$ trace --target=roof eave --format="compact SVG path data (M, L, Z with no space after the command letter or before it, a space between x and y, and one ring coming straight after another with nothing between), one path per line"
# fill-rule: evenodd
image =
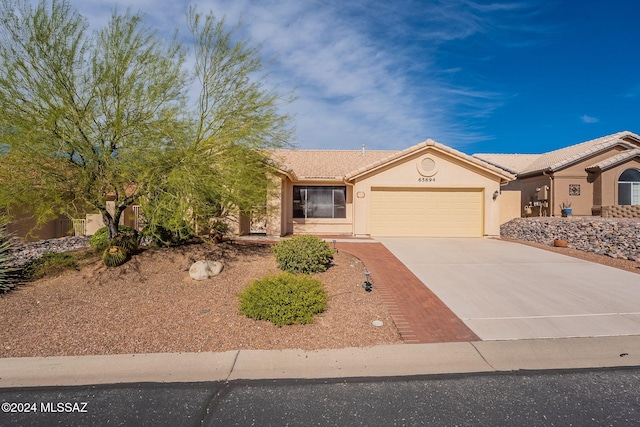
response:
M640 149L636 149L638 152L631 155L627 157L623 157L613 162L607 164L603 166L599 164L595 164L584 169L589 172L605 171L635 159L640 159Z
M352 172L345 176L345 181L352 181L365 175L370 174L390 164L401 161L406 158L422 150L432 149L451 156L469 165L483 170L491 174L500 178L501 182L509 182L516 179L515 174L511 173L488 162L465 154L459 151L430 139L404 150L397 154Z

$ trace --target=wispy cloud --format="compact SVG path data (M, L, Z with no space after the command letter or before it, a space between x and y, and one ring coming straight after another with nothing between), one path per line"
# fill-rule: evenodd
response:
M404 148L430 137L458 147L492 138L481 129L481 121L503 105L510 95L491 89L491 85L476 86L480 80L462 63L442 64L440 47L481 36L484 53L491 53L491 46L516 44L523 37L513 37L514 33L521 34L525 22L518 17L535 12L529 3L496 2L486 5L467 0L398 1L394 2L367 0L311 0L299 1L271 0L216 0L195 2L201 12L213 11L218 17L226 16L229 24L242 20L247 34L256 42L262 44L265 57L271 58L269 82L285 93L294 89L298 100L284 108L294 115L299 147L308 148L358 148L364 143L371 148ZM138 0L132 8L142 12L163 31L184 26L187 3L164 0ZM104 0L70 0L80 11L94 22L106 22L115 3ZM128 6L126 0L119 3L122 11Z
M590 116L585 114L586 115L581 116L580 120L584 123L590 124L594 123L598 123L599 121L599 119L595 117Z
M622 97L632 99L636 98L640 96L640 84L637 85L631 88L622 94Z

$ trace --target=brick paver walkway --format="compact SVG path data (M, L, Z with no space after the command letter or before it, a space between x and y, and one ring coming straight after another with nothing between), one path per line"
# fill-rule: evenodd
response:
M446 305L381 243L337 242L337 248L351 254L360 259L371 273L371 279L375 290L379 292L405 343L466 342L480 340Z

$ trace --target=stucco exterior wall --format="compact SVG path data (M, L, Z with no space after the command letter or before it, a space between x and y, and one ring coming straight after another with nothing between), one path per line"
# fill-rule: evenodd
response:
M16 219L10 221L7 226L7 230L10 234L28 241L34 241L57 238L73 234L73 226L72 221L65 216L61 216L44 224L44 225L34 230L37 221L30 215L32 214L26 214L18 215Z
M640 169L640 160L634 159L607 170L601 173L602 190L602 201L601 206L612 206L618 204L618 179L623 172L628 169Z
M551 211L551 216L560 216L563 203L570 206L572 210L572 214L578 216L586 216L592 214L593 200L593 192L585 172L584 176L570 175L554 175L553 198L555 201Z
M534 177L522 178L511 182L504 186L503 187L503 191L520 191L520 208L521 216L527 216L523 207L531 202L537 201L537 189L546 186L551 187L551 178L543 175L533 176ZM540 216L540 207L534 207L531 214L528 216Z
M616 155L624 150L618 146L613 148L597 155L586 158L580 162L558 171L553 174L554 183L553 190L553 197L555 201L552 207L552 215L557 216L561 216L561 203L571 203L572 213L577 216L585 216L592 215L594 205L598 205L597 200L601 194L594 195L595 190L593 186L596 176L587 172L586 168L594 164ZM604 185L603 189L608 193L608 188Z
M488 236L498 236L500 221L499 197L493 201L493 193L500 190L500 178L485 171L475 166L441 152L433 150L422 151L399 162L374 171L356 180L354 188L354 235L370 235L371 226L370 221L371 187L422 188L451 188L484 189L484 202L483 235ZM434 160L437 172L429 179L419 173L418 166L426 156Z
M515 218L520 218L522 214L521 203L521 192L512 190L509 191L503 190L499 196L500 208L499 223L501 225Z
M353 187L342 182L332 181L308 181L292 183L288 178L283 178L282 183L281 203L282 209L280 235L295 234L335 234L352 235L353 231ZM346 186L346 218L293 218L293 189L294 185L319 186Z
M102 214L86 214L85 235L89 236L93 235L99 229L105 226L102 216Z
M283 225L285 221L284 215L286 210L283 205L283 201L285 190L284 182L287 178L277 176L273 178L274 188L269 191L267 195L266 212L266 232L267 236L271 236L278 237L284 235L283 230Z

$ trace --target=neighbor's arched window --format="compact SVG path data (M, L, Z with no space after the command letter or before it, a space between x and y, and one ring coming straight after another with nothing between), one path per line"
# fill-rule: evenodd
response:
M620 176L618 182L618 205L640 205L640 170L636 169L626 169Z

